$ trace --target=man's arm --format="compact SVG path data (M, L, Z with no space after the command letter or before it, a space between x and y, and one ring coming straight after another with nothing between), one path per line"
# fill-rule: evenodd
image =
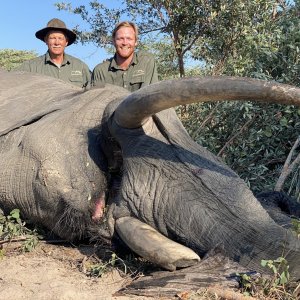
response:
M83 71L82 69L83 75L82 75L83 77L83 88L89 88L91 84L91 72L88 66L84 63L83 66Z
M143 58L147 60L145 74L145 80L143 83L141 87L143 87L159 81L158 78L157 65L155 60L152 54L148 53L146 54L148 55Z
M25 61L20 65L13 69L13 71L22 71L31 72L30 63L30 59L29 61Z
M153 66L151 66L152 70L152 74L150 82L150 84L155 83L159 81L158 78L157 65L155 60L153 57Z
M105 74L109 72L108 70L108 66L106 62L103 62L99 64L93 69L91 80L92 84L92 86L101 87L102 87L105 85L106 79Z

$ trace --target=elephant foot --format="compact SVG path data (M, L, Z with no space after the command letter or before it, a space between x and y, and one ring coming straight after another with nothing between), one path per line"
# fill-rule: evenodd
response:
M200 261L200 257L195 252L190 249L167 238L150 226L132 217L122 217L116 220L115 227L116 231L127 246L133 251L142 257L159 266L167 270L173 271L177 268L182 268L192 266L196 264Z

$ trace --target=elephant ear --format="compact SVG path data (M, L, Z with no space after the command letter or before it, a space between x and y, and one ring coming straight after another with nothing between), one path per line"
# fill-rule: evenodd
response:
M0 75L0 113L1 117L0 122L0 136L4 135L12 130L33 122L52 112L62 109L77 99L74 95L82 93L82 89L72 85L51 77L42 75L18 71L19 72L8 72L1 70ZM40 93L36 93L37 89Z
M167 238L150 226L132 217L123 217L116 220L115 228L121 238L127 245L129 248L142 257L163 268L172 271L176 270L178 268L182 268L192 266L196 264L200 261L200 257L192 250Z

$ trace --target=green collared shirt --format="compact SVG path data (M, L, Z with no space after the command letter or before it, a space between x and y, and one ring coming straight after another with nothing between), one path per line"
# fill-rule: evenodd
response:
M153 83L158 82L158 77L156 64L153 55L144 51L140 51L136 53L135 52L132 62L127 70L122 70L116 63L115 56L97 65L94 69L92 75L92 84L96 86L100 83L107 83L123 87L131 92L135 91L143 87Z
M91 79L91 75L90 71L88 67L85 63L78 59L68 54L64 54L64 59L61 65L62 66L58 66L51 61L50 56L48 51L46 54L30 60L24 61L22 65L15 69L16 70L42 74L48 76L60 79L64 81L83 88L89 86Z

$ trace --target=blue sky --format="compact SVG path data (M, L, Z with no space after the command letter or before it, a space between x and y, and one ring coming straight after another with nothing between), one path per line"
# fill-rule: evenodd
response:
M0 43L0 49L30 50L34 50L40 55L44 54L47 49L46 45L35 37L35 32L45 27L48 21L53 18L60 18L65 22L68 28L72 28L83 23L82 19L78 16L64 11L58 11L54 5L54 3L61 2L58 0L1 0L0 19L0 34L1 38ZM66 52L81 59L89 66L91 70L99 63L110 56L102 49L90 44L84 46L79 43L66 47ZM75 5L87 4L90 2L86 0L81 0L77 1L64 1L66 2L70 2ZM108 1L111 2L119 2L117 1ZM106 1L101 1L105 3Z

